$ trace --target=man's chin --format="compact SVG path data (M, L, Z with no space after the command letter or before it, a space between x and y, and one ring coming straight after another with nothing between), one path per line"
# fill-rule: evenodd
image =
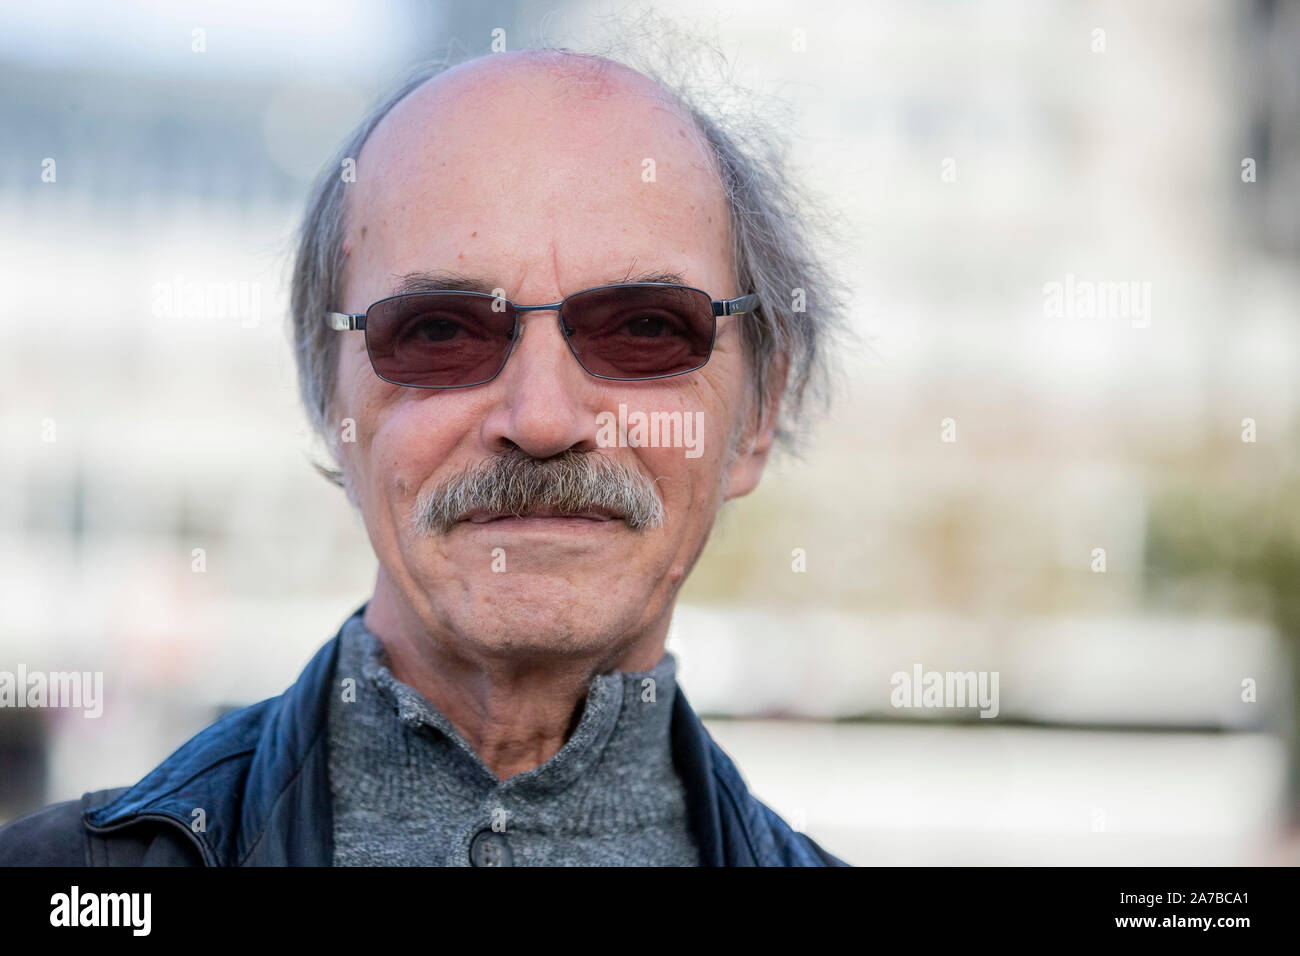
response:
M460 633L460 638L471 643L480 655L504 660L514 658L536 661L546 658L556 659L600 657L613 646L622 629L611 624L606 627L589 615L583 620L558 620L553 616L529 620L509 619L495 617L475 622Z
M482 653L580 655L599 653L643 624L654 588L639 585L634 574L621 572L609 561L574 561L561 568L538 573L527 570L524 556L512 555L507 544L504 572L459 577L451 605L443 605L450 613L450 627L460 638L477 646ZM435 594L431 596L435 604L443 600Z

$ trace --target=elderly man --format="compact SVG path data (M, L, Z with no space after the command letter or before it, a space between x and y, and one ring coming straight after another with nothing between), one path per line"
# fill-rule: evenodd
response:
M362 516L380 566L374 592L284 695L227 716L195 737L136 785L53 806L0 830L0 863L275 865L843 865L750 795L734 765L712 741L678 688L665 641L677 592L701 553L721 504L757 486L786 405L798 398L815 366L820 322L797 305L825 275L790 218L790 198L778 173L750 158L714 123L649 77L608 60L555 50L489 56L415 80L369 117L318 182L304 227L294 282L295 339L304 401L338 468L330 469Z

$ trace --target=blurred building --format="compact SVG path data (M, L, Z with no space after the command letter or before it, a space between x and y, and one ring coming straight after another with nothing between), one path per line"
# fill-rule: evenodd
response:
M726 508L673 626L683 686L763 799L852 862L1261 862L1277 852L1289 808L1300 538L1300 375L1296 7L1284 3L1154 3L663 4L664 15L716 39L744 82L784 103L796 165L843 221L836 257L857 292L839 399L803 461L778 460L757 494ZM612 32L621 4L335 3L188 8L70 3L0 11L0 262L5 263L0 376L0 667L104 672L105 714L0 709L0 819L89 789L132 782L221 711L278 693L369 592L375 564L359 520L309 465L317 455L299 408L284 309L294 231L309 180L372 101L417 62L445 47L486 54L497 28L512 48L541 37L578 46ZM890 675L915 666L1002 675L998 718L892 707ZM1065 283L1131 283L1150 292L1146 315L1051 314L1046 288Z

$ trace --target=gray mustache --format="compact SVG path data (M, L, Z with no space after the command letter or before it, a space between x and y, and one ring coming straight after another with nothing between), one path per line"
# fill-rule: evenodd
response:
M650 478L604 455L570 450L548 459L539 459L513 448L443 482L418 497L411 524L416 535L445 534L474 510L506 514L525 514L538 510L577 512L596 510L609 511L635 530L657 527L663 521L663 505Z

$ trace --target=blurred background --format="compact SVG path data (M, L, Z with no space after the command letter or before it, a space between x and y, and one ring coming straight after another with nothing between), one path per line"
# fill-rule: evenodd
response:
M761 799L851 863L1298 863L1300 626L1300 3L1209 0L1146 2L709 2L648 7L722 53L736 79L780 114L797 172L843 220L835 261L856 294L838 401L800 459L776 460L758 493L727 508L682 598L670 638L683 688ZM299 407L286 323L287 275L308 182L374 100L417 64L446 50L488 54L497 29L510 50L543 41L583 48L610 40L647 5L587 2L51 2L0 7L0 671L103 671L104 712L0 707L0 821L87 790L132 783L223 711L279 693L370 592L376 565L359 518L309 464L319 456ZM923 671L998 672L1000 713L893 706L891 676ZM1137 293L1089 306L1088 289Z

